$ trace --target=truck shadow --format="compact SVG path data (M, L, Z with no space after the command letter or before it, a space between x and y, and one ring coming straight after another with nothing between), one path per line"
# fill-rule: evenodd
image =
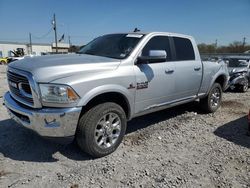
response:
M127 134L145 128L149 126L166 120L177 116L185 113L186 112L195 112L198 114L204 114L204 112L200 110L198 102L193 102L189 103L174 107L160 111L142 116L134 119L129 122L128 121Z
M68 145L63 145L57 144L41 137L32 131L24 127L19 125L10 119L0 121L0 154L5 155L4 156L13 160L23 161L42 162L55 162L59 160L57 157L58 152L64 156L70 159L75 160L81 160L81 161L93 159L89 156L80 150L74 142ZM197 110L197 103L191 103L169 109L136 118L128 123L127 132L126 134L145 128L151 125L171 118L184 113L187 111L193 111L199 113L203 113Z
M42 162L55 162L59 160L56 156L57 151L68 158L76 160L88 160L92 158L84 153L80 151L80 149L73 143L66 145L58 144L49 140L43 138L38 135L34 132L18 124L14 121L10 119L0 121L0 155L3 154L4 156L13 160L23 161Z
M245 116L242 117L235 120L225 124L216 129L214 132L215 135L222 138L234 143L235 144L248 148L250 148L250 136L247 135L248 128L247 117Z

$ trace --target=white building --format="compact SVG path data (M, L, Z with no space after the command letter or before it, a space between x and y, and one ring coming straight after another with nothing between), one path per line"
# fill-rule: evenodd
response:
M26 55L31 54L31 51L30 44L28 43L12 42L0 41L0 57L8 57L13 56L13 53L10 52L18 49L16 48L22 48L25 54ZM55 48L55 44L49 44L37 43L33 43L32 46L32 54L35 55L41 55L44 53L51 53L56 51ZM67 53L69 49L69 44L62 43L58 43L58 48L57 48L59 53Z
M58 52L61 53L68 53L69 51L69 47L71 46L67 43L58 43L57 46ZM54 43L52 43L52 52L56 52L56 44Z

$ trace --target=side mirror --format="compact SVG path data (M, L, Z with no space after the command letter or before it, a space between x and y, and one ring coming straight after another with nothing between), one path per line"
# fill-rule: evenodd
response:
M139 56L137 59L137 64L151 63L158 62L165 62L167 58L167 54L165 50L150 50L149 52L149 56Z

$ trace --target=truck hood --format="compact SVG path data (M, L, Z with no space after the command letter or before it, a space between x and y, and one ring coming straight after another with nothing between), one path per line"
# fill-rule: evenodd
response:
M241 72L247 72L247 67L228 67L228 70L230 75Z
M70 54L66 55L52 55L36 57L27 57L21 60L15 61L8 65L13 68L29 72L33 74L35 81L40 82L49 82L53 81L57 79L63 78L78 74L84 74L84 72L89 72L87 73L96 72L108 71L116 69L120 65L120 61L115 59L104 57L90 55L82 54Z

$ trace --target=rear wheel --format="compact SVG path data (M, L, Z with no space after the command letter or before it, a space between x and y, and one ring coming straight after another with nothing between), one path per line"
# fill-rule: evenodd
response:
M208 113L212 113L216 111L220 106L221 105L222 93L222 89L220 84L216 83L214 83L207 97L203 99L200 100L200 104L202 109L206 112Z
M1 60L0 63L1 64L5 64L5 61Z
M109 154L115 151L121 142L124 136L126 129L127 122L125 113L123 109L118 105L114 103L108 102L106 103L100 104L92 108L85 113L80 119L76 135L76 140L80 148L87 153L94 157L101 157Z
M239 88L238 88L240 92L247 92L249 85L249 84L248 80L246 80L243 85L239 86Z

